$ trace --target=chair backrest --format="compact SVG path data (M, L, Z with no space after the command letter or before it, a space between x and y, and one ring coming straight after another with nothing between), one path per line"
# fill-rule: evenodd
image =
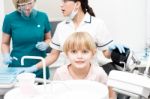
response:
M52 21L50 22L51 24L51 29L52 37L54 33L58 23L62 21Z

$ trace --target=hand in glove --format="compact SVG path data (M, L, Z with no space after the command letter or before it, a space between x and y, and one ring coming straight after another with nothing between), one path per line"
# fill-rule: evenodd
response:
M35 66L37 65L33 65L33 66L25 68L24 72L28 72L31 73L37 71L39 69Z
M49 46L47 43L43 42L39 42L36 44L36 48L40 50L41 51L45 51Z
M109 46L109 51L111 52L115 49L117 48L118 49L120 53L125 53L125 49L126 47L120 44L113 44Z
M5 53L7 54L3 54L3 63L7 65L12 63L12 58L9 53Z

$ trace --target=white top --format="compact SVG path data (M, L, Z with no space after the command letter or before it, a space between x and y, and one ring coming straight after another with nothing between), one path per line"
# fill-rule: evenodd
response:
M94 39L98 48L101 50L104 50L108 47L105 47L113 41L110 36L108 31L104 23L101 19L98 19L92 16L90 16L87 12L85 16L83 19L78 28L75 29L75 27L72 20L71 21L67 21L65 20L58 24L56 30L52 39L52 43L51 41L50 46L54 49L62 51L63 50L63 46L64 42L71 33L78 32L88 32Z
M88 74L87 75L84 79L84 80L88 80L97 81L102 83L106 85L107 85L107 75L103 69L101 69L103 68L96 65L92 64ZM66 65L60 66L56 71L54 74L53 80L73 80L73 79L69 72L68 67L69 65L68 64Z

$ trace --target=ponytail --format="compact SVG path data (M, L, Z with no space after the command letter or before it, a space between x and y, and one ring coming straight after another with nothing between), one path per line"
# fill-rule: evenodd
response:
M88 12L90 15L95 17L95 15L92 8L88 5L88 0L75 0L81 2L81 7L84 13Z
M87 4L87 8L86 8L88 13L92 16L96 17L95 16L95 15L92 8L88 5Z

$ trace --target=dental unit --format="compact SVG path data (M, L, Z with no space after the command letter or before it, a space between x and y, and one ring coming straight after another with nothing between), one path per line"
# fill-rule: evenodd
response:
M124 68L120 71L116 70L112 70L109 75L108 78L108 85L113 87L113 90L117 92L117 93L121 93L131 97L130 99L148 99L148 98L150 94L150 78L146 75L148 75L148 71L150 66L150 59L149 59L145 62L144 60L144 62L137 59L132 51L129 50L131 49L126 49L126 53L124 54L116 54L117 51L114 51L113 54L118 55L118 57L113 59L111 60L115 61L116 64L121 64L121 67ZM145 66L146 68L143 74L135 73L134 70L139 67L143 67Z

